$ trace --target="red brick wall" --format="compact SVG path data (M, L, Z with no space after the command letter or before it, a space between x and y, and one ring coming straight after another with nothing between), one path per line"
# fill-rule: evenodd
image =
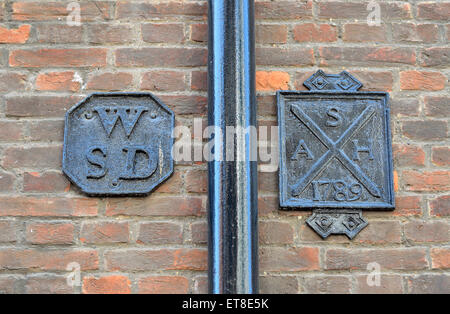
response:
M81 26L66 26L67 1L6 1L0 2L0 292L49 292L194 293L206 291L206 164L197 162L176 164L174 176L147 198L87 198L61 174L61 155L64 112L92 91L152 91L176 112L177 124L191 126L194 117L204 117L207 109L206 90L206 1L174 1L133 0L127 1L81 1ZM275 89L304 89L302 82L319 68L329 73L338 73L345 68L364 83L364 90L390 91L391 97L397 204L395 212L365 213L370 225L352 241L342 236L333 236L324 242L304 224L310 212L282 212L277 209L278 181L276 173L260 173L259 182L261 292L287 293L350 292L450 292L449 202L450 178L448 126L449 118L450 1L375 1L381 5L382 25L369 27L366 22L368 1L257 1L257 87L259 91L258 115L261 125L276 125ZM76 261L81 267L81 286L71 287L66 284L67 265ZM381 287L367 286L367 264L373 262L381 265Z

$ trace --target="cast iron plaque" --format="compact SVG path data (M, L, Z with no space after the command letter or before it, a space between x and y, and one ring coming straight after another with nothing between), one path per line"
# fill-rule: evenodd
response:
M279 91L277 95L280 130L280 206L289 209L297 208L332 209L336 212L347 213L351 209L385 210L394 208L391 141L389 119L388 93L382 92L362 92L356 91L363 85L345 71L338 75L328 75L320 70L304 83L311 91ZM321 219L323 214L315 214L321 221L322 237L335 227L332 222L337 221L344 226L350 220L349 232L341 232L350 236L361 229L368 223L354 215L348 215L345 221L340 218Z
M173 171L172 147L173 143L172 133L174 126L174 113L154 96L148 93L96 93L89 96L69 110L66 115L63 160L63 170L70 180L84 192L91 195L132 195L148 194L159 184L169 177Z

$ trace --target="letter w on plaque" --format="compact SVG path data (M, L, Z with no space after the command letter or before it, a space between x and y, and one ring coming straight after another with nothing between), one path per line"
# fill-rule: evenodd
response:
M148 194L159 184L169 177L173 171L172 147L173 143L172 133L174 126L174 113L150 93L94 93L70 109L66 115L63 160L63 170L70 180L84 192L93 195L131 195Z
M361 83L345 71L337 75L328 75L320 70L303 83L311 91L279 91L277 95L280 145L280 206L284 209L313 209L314 213L306 222L324 238L331 234L345 234L351 239L368 224L362 216L361 210L394 210L393 174L391 140L389 118L388 92L358 92Z

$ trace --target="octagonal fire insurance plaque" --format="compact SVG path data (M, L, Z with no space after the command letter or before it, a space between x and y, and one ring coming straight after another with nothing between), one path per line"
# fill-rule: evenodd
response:
M89 96L69 110L66 115L63 160L63 170L70 180L84 192L91 195L137 195L148 194L159 184L169 177L173 171L172 147L173 143L172 133L174 126L174 113L150 93L96 93Z
M308 220L308 224L323 237L333 234L346 234L351 238L368 224L359 213L350 211L356 209L385 210L394 208L394 202L390 128L389 121L388 93L383 92L362 92L356 91L363 85L345 71L338 75L328 75L320 70L304 83L311 91L279 91L277 96L280 128L280 205L287 209L300 208L320 209Z

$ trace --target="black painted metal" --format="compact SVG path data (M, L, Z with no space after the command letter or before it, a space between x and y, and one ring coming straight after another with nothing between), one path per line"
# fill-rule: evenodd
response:
M333 234L347 234L351 239L368 224L356 210L379 210L394 209L392 150L389 117L388 92L358 92L362 85L358 80L345 71L337 75L329 75L320 70L303 83L311 91L278 91L278 110L280 129L280 206L286 209L300 208L329 209L316 213L308 219L308 224L323 237Z
M174 126L174 113L154 96L148 93L96 93L87 97L68 111L66 115L63 157L63 170L70 180L84 192L91 195L144 195L149 193L158 185L169 177L173 171L172 147L173 143L172 133Z
M209 125L221 130L215 134L215 160L208 162L209 176L209 292L214 293L258 293L257 206L257 161L251 161L251 148L255 139L244 134L237 135L234 141L234 160L226 159L226 144L221 146L220 143L227 143L226 126L245 129L256 124L255 70L254 47L254 2L247 0L231 0L223 1L209 0L209 62L208 66L209 98Z

